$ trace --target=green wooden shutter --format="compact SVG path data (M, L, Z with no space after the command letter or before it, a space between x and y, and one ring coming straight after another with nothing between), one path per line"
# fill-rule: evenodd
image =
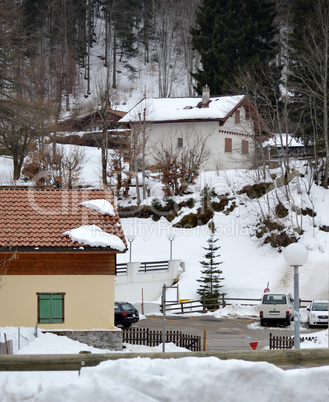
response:
M38 294L39 310L39 314L38 323L55 323L64 322L63 310L63 306L64 294Z
M54 294L53 296L52 294L51 313L51 321L49 322L57 323L59 322L63 322L63 295L61 294Z

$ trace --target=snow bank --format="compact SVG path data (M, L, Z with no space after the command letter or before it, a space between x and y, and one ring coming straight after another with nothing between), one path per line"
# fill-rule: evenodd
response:
M103 230L96 225L83 225L83 226L64 232L63 235L68 235L74 243L76 240L78 243L83 244L89 245L93 247L110 247L117 250L122 251L126 248L123 242L118 236L104 232Z

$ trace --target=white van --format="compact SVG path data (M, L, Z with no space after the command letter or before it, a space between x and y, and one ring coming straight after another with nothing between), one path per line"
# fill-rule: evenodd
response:
M280 323L285 323L286 325L290 325L293 318L293 314L294 308L293 303L293 299L291 294L281 293L265 293L261 299L260 310L260 325L263 326L267 323L273 322Z

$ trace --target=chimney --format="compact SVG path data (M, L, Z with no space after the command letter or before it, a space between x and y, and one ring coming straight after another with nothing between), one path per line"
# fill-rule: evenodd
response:
M208 106L210 99L210 90L207 84L203 87L202 94L202 101L201 103L203 107L208 107Z

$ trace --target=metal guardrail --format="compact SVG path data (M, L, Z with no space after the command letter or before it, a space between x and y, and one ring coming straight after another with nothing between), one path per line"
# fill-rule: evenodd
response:
M156 262L143 262L140 264L139 273L144 273L158 271L168 271L169 269L169 261L158 261Z
M127 272L127 263L118 263L120 264L116 264L116 275L125 275Z
M168 260L166 261L157 261L145 262L141 262L139 268L138 273L142 273L161 272L167 272L169 269L169 262ZM126 275L127 271L127 263L118 263L120 264L116 264L116 275Z

